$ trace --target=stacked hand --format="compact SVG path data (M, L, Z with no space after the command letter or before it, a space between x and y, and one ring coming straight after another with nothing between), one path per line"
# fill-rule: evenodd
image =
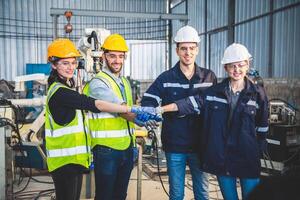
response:
M159 125L156 123L162 121L161 112L158 108L150 107L132 107L131 110L131 112L136 114L136 117L134 121L137 125L142 126L146 126L154 129Z
M145 120L146 121L151 119L156 121L158 122L162 121L162 111L161 107L155 107L157 108L151 107L144 107L136 106L131 108L131 112L137 114L137 115L141 115L141 119Z

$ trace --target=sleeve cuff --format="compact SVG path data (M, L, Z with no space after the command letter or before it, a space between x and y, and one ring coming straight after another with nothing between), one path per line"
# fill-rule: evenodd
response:
M196 114L200 114L200 110L197 103L196 102L195 98L192 96L190 96L190 97L176 101L175 102L178 108L178 113L179 115Z

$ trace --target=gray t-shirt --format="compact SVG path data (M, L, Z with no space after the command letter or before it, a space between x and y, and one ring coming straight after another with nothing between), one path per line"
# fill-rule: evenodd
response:
M229 122L231 122L233 113L234 113L235 109L237 105L238 100L240 96L240 94L242 91L233 92L231 87L229 83L228 91L229 90L228 92L230 100L230 109L229 118Z
M113 103L120 104L124 103L124 100L119 98L113 91L109 84L106 83L105 80L101 80L97 78L95 78L90 81L90 96L96 99L107 101ZM103 71L111 76L116 82L119 86L121 89L121 83L122 83L120 78L111 73L108 69L104 68Z

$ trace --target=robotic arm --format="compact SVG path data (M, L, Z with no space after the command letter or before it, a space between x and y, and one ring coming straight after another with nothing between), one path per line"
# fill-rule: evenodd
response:
M77 46L83 56L84 62L84 67L86 72L91 73L96 73L100 71L101 69L102 63L101 58L103 51L102 53L101 47L105 39L110 35L110 31L103 28L86 28L85 30L85 34L79 41Z

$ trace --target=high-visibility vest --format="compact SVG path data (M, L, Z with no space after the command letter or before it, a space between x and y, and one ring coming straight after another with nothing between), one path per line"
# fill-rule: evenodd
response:
M47 163L49 172L54 170L67 164L78 164L88 168L90 164L91 160L90 146L91 140L90 135L85 133L84 128L85 128L82 114L80 110L76 110L76 114L73 120L69 123L65 125L60 125L55 122L50 112L48 103L53 95L59 88L63 87L69 89L71 89L60 83L54 82L50 87L47 96L46 106L45 129L46 147L47 159Z
M134 124L118 116L105 112L96 113L88 112L87 115L88 125L92 140L92 148L97 145L106 146L118 150L124 150L128 148L132 140L135 146L135 139L133 133ZM119 99L123 99L121 89L112 77L106 73L101 71L93 78L100 79L110 86L113 91L119 98ZM132 106L133 103L132 98L132 93L129 81L125 77L121 77L121 80L124 86L125 94L125 100L128 106ZM89 84L88 82L84 88L83 93L90 97Z

